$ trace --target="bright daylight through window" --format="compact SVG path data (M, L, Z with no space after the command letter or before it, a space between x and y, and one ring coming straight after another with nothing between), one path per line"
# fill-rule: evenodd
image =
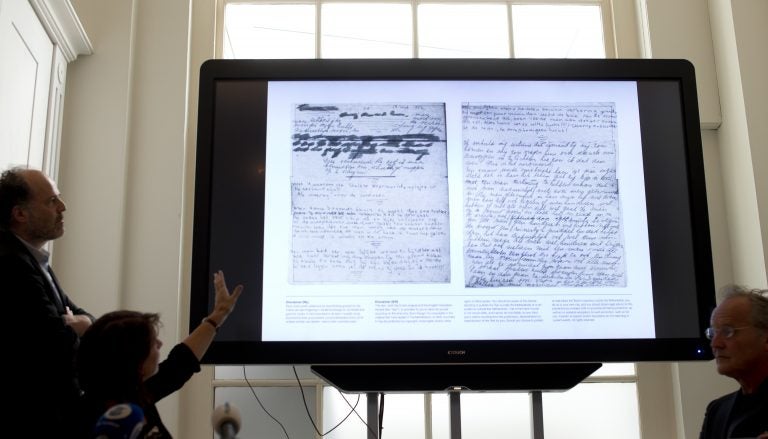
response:
M599 5L582 4L520 5L505 2L461 3L419 3L377 2L343 3L321 2L317 4L231 4L226 7L222 58L245 59L341 58L600 58L606 57L601 9Z

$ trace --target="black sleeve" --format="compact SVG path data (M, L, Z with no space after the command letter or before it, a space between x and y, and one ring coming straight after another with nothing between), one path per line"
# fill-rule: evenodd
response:
M16 257L0 259L0 281L2 285L4 303L9 307L12 326L17 329L15 338L23 352L30 351L35 359L41 360L45 357L71 362L79 343L79 338L72 328L66 325L56 306L47 294L48 282L42 275L25 261ZM53 369L54 365L49 363L48 367Z
M171 351L166 359L159 364L159 371L145 382L147 390L153 401L157 401L181 388L194 374L200 371L200 364L193 352L183 343L179 343Z
M60 294L62 299L63 305L67 307L71 310L74 315L84 315L88 317L92 322L96 319L84 309L80 307L71 300L67 295L64 290L61 286L56 276L52 270L49 271L57 288Z
M84 309L77 306L74 302L70 300L68 296L62 292L62 298L65 306L68 306L74 315L83 315L88 316L92 323L95 319L94 316L89 313Z
M12 381L26 383L24 388L13 391L7 396L15 401L19 407L25 407L27 403L37 404L41 395L46 395L46 403L54 407L67 407L77 395L78 391L75 369L75 354L79 344L79 338L73 329L66 325L56 306L47 292L48 282L36 268L20 257L0 257L0 288L3 298L3 304L7 307L8 327L13 328L13 336L6 338L6 352L10 352L14 360L7 362L8 376L13 377Z

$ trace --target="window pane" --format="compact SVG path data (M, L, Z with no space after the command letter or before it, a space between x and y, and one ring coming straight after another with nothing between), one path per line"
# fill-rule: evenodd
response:
M635 376L636 374L635 363L605 363L590 376L594 377L607 376Z
M527 393L460 393L460 400L462 437L475 438L495 438L499 437L520 438L531 438L531 421L530 398ZM432 399L432 427L434 439L450 439L450 404L448 394L433 394Z
M322 5L321 22L321 58L412 58L412 31L411 8L409 4L363 4L332 3Z
M291 438L315 438L313 426L306 416L306 410L298 388L288 387L253 387L253 393L249 387L219 387L215 389L214 403L216 407L228 402L239 409L242 421L241 429L237 436L241 438L278 438L285 437L283 430L270 416L265 413L265 409L281 423ZM313 416L316 411L316 387L304 387L307 405ZM263 406L263 409L256 399L254 392Z
M418 6L418 45L420 58L509 58L509 43L507 13L506 5L500 4L453 5L448 4L423 4Z
M518 5L512 7L513 38L514 42L514 54L516 58L605 58L605 53L602 30L601 10L599 6L591 5L572 6L554 5Z
M639 439L640 435L636 385L631 383L586 383L578 385L569 391L558 393L543 393L542 397L545 438L550 439L588 438L593 439Z
M295 381L297 374L301 380L314 379L318 379L317 375L312 373L309 366L303 366L299 365L295 366L296 370L296 375L293 371L293 366L281 365L247 366L217 366L214 368L215 374L215 379L222 380L244 380L243 372L247 373L247 378L252 381L257 380L268 380L272 379L289 380Z
M223 58L257 58L270 59L293 58L315 58L315 9L313 5L233 5L226 6L224 27Z
M331 429L341 421L349 414L351 409L350 404L355 407L356 414L352 414L336 429L324 437L328 439L358 439L367 437L367 426L363 423L364 419L367 423L367 396L363 394L355 394L341 393L333 387L325 387L323 394L323 423L325 432ZM383 426L383 437L403 439L416 439L425 437L424 394L385 394Z

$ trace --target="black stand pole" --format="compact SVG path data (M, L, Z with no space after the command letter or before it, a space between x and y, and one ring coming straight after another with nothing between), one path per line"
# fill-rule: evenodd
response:
M543 415L542 392L540 391L531 391L530 394L531 398L532 418L532 439L544 439Z
M451 439L461 439L461 420L460 397L460 391L451 391L449 394L449 399L450 407L449 411L450 415L450 426L449 431Z
M367 415L368 433L367 435L368 439L378 439L379 423L378 394L379 393L367 393Z
M449 435L450 439L461 439L461 418L460 395L460 391L449 391ZM542 391L530 391L531 398L532 416L532 439L544 439Z

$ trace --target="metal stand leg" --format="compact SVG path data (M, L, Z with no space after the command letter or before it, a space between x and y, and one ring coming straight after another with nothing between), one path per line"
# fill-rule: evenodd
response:
M378 439L379 423L378 400L378 393L367 393L367 418L368 430L367 439Z
M531 391L530 394L531 398L532 416L532 439L544 439L543 416L542 393L541 391Z
M449 392L450 414L450 439L461 439L461 421L460 398L460 392L455 391Z

